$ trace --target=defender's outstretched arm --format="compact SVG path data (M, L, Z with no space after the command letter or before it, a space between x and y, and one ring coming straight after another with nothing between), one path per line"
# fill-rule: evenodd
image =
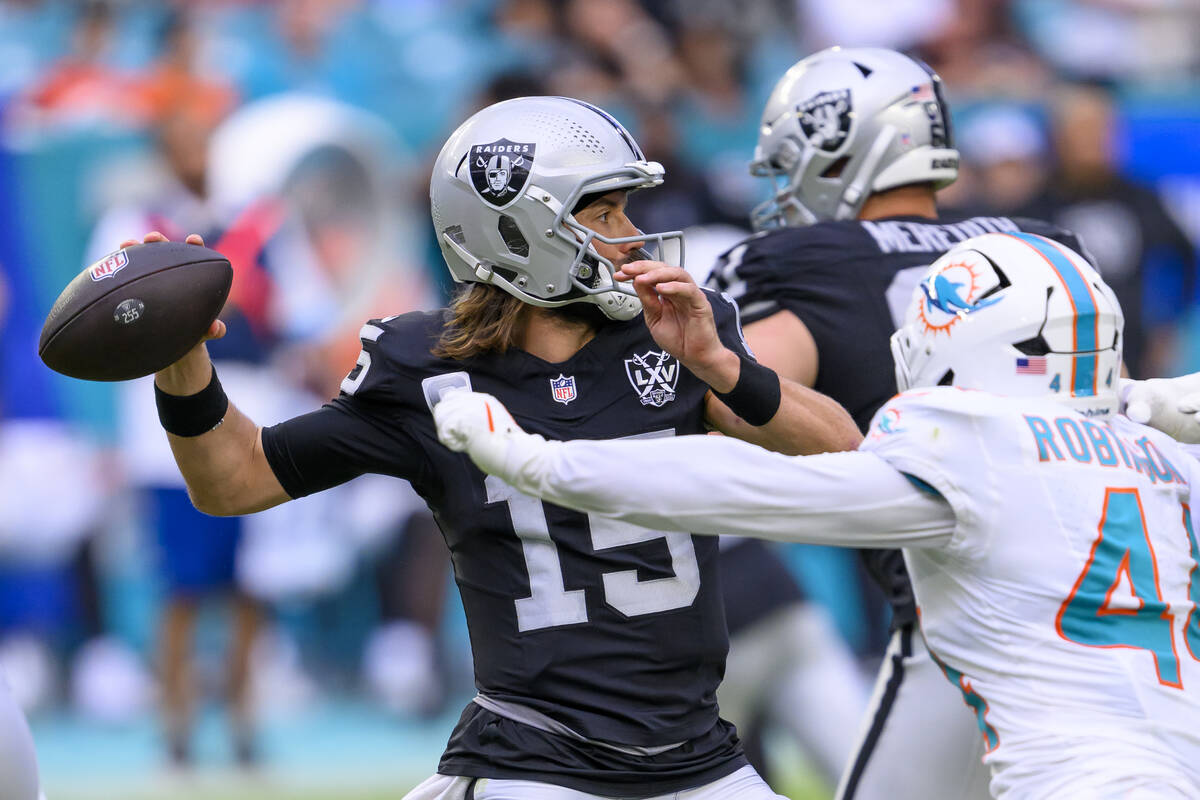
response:
M553 442L522 432L499 401L489 395L462 391L449 395L433 410L442 442L452 449L467 452L480 468L501 478L520 491L563 506L618 519L648 528L707 534L731 534L782 541L861 547L895 546L904 547L939 546L948 542L956 526L952 508L941 496L921 489L875 454L859 451L795 457L778 454L729 437L697 436L647 440Z

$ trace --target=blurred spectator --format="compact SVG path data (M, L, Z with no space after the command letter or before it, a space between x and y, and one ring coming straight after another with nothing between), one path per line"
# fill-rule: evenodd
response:
M1117 295L1125 315L1125 365L1133 378L1166 374L1173 362L1176 325L1194 300L1196 257L1195 248L1164 207L1155 191L1120 174L1116 117L1110 92L1096 85L1070 85L1053 96L1053 137L1057 166L1049 176L1042 192L1021 213L1050 220L1077 233L1093 256L1101 273Z
M893 0L884 4L873 0L796 0L801 35L808 50L813 51L836 45L847 46L872 46L903 50L912 49L937 36L953 23L959 4L952 0Z
M0 762L9 769L20 748L9 714L12 705L41 710L62 698L62 661L75 656L75 667L85 661L91 643L101 641L107 627L93 552L97 536L111 520L109 508L120 482L120 473L105 455L96 436L61 417L44 396L36 396L15 409L4 402L30 392L35 348L30 344L5 353L2 381L19 385L0 387L0 684L0 715L4 720L0 737L12 749L0 754ZM25 343L29 301L27 275L18 274L22 266L8 212L16 210L7 205L0 206L0 228L5 229L4 261L0 265L0 332L6 341ZM112 649L128 655L130 646L113 638L106 641ZM125 707L143 711L147 698L144 693ZM26 781L22 773L13 773L18 787ZM10 305L17 314L8 318ZM17 281L10 287L9 275Z
M143 121L135 108L129 113L130 79L111 64L114 19L111 4L105 0L91 0L79 6L71 35L71 51L56 62L19 99L9 122L17 132L27 135L49 130L76 130L86 128L117 130L135 127Z
M653 192L634 192L629 199L631 212L645 230L679 230L718 223L744 226L745 216L735 204L722 204L708 182L717 180L717 176L702 173L682 158L680 136L676 122L667 109L647 106L641 109L637 117L638 136L647 158L664 164L667 180ZM693 262L690 243L686 251L690 267L707 269L712 264Z
M759 189L750 176L745 164L757 136L760 102L747 91L746 47L723 28L698 19L680 32L678 46L686 80L674 105L674 127L679 133L677 150L685 163L703 176L724 219L744 224Z
M268 4L249 4L231 17L233 27L222 46L230 56L230 66L241 93L251 100L282 92L299 90L333 96L364 106L374 101L380 64L374 60L379 33L362 14L355 13L358 4L347 0L281 0Z
M155 418L146 407L152 396L151 377L122 385L123 452L132 487L137 490L146 525L156 539L167 597L160 624L162 702L169 757L177 767L191 764L191 726L196 704L192 643L202 599L212 595L230 599L234 614L233 641L230 647L228 693L233 711L232 733L238 762L246 766L256 761L249 662L261 615L258 603L235 587L235 559L242 533L241 519L205 517L194 509L165 445L165 435L139 420ZM202 80L193 74L193 36L185 17L173 17L163 31L163 56L134 94L152 125L152 135L163 166L156 185L143 189L146 195L109 209L96 225L89 248L89 260L95 260L124 240L157 230L176 240L191 232L202 233L212 245L222 226L206 198L207 152L210 135L231 104L232 94L224 87ZM250 302L223 311L231 335L212 345L214 357L261 364L268 346L267 333L255 327L242 311L253 306ZM257 268L253 261L236 265L240 271Z
M141 113L149 123L158 123L181 112L210 128L231 110L236 99L233 89L224 83L203 75L198 70L200 42L194 25L186 12L175 11L166 16L161 33L163 51L160 59L135 81L127 101L141 107Z
M683 78L680 67L673 54L670 41L661 26L634 0L567 0L564 7L564 19L567 35L579 46L590 52L597 58L612 64L621 77L623 91L642 101L659 104L670 97Z
M1045 64L1030 47L1021 30L1014 24L1009 3L993 0L959 0L946 24L915 47L915 52L941 75L956 102L974 99L1036 99L1051 83L1051 75Z
M566 55L567 45L561 35L563 22L560 6L550 0L500 0L493 11L492 20L499 43L497 48L502 52L500 68L502 72L520 71L525 72L545 72L559 65Z
M359 334L364 321L433 305L433 286L412 249L409 173L400 146L375 116L323 98L292 94L257 101L238 111L215 136L211 153L214 206L229 212L269 201L281 211L285 220L263 250L272 294L265 313L271 329L281 335L274 359L290 379L304 384L315 400L333 397L361 350ZM440 708L447 691L438 644L450 560L432 517L408 485L384 476L363 476L350 484L253 516L239 566L241 582L258 596L276 601L335 592L351 575L318 577L341 559L362 552L374 562L380 621L365 645L362 672L368 688L394 714L429 714ZM271 515L291 522L259 530L256 522ZM265 423L280 418L275 413L268 418L246 409L254 420ZM342 542L342 556L333 551Z
M1194 3L1164 0L1017 0L1012 5L1013 12L1043 57L1068 78L1165 83L1192 81L1200 64L1200 6Z
M1035 196L1043 190L1049 158L1047 141L1041 123L1031 112L1022 107L1010 105L992 105L969 113L958 127L957 143L963 157L958 179L949 187L938 194L939 205L947 205L972 213L1012 215L1029 205Z
M433 515L416 501L411 513L391 538L376 565L375 578L380 604L380 625L371 633L364 650L362 667L366 685L388 710L396 714L428 716L441 711L449 697L451 682L448 678L440 634L445 608L446 592L450 570L449 553Z
M11 418L0 406L0 720L0 739L11 746L33 747L8 737L14 734L11 705L31 709L45 705L56 695L58 677L53 653L64 653L84 639L101 633L100 606L89 544L104 522L105 507L114 492L115 480L95 441L56 418ZM9 293L4 275L0 270L0 330L4 329ZM0 762L12 765L1 749ZM18 772L14 779L22 783L27 777Z

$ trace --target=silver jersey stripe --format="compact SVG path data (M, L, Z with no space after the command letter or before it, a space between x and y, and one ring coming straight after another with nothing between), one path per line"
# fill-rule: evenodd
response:
M684 742L652 747L643 747L628 745L618 745L602 741L589 739L562 723L540 712L517 703L499 700L482 694L477 694L472 701L478 705L500 716L518 723L524 724L547 733L558 735L591 745L608 749L634 756L654 756L681 746Z

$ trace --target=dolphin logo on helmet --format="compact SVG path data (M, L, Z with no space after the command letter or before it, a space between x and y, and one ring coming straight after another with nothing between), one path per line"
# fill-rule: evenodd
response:
M961 242L935 261L912 295L904 320L891 340L899 390L944 384L1014 396L1047 396L1089 415L1113 414L1117 408L1116 380L1120 373L1124 318L1115 294L1083 256L1050 239L1021 232L986 234ZM1038 369L1028 368L1036 358Z

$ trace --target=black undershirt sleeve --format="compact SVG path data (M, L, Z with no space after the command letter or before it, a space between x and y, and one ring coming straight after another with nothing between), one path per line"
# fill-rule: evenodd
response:
M337 485L366 473L380 473L414 481L419 475L425 461L419 444L397 424L385 424L386 416L373 414L369 404L347 402L346 398L340 397L317 410L262 429L262 439L265 457L283 488L293 500Z

